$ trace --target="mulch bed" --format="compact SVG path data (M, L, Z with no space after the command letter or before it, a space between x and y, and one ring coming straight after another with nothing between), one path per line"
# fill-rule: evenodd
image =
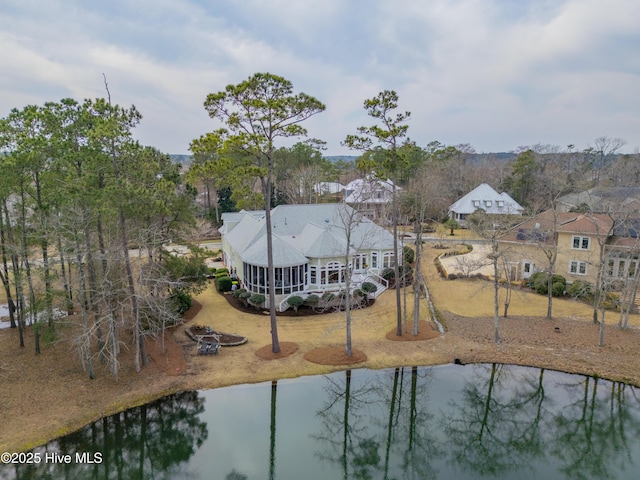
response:
M203 308L201 304L195 300L192 300L192 303L190 308L183 314L183 318L185 322L187 322L193 319L202 309Z
M193 340L198 342L198 338L206 339L210 338L214 342L216 337L218 342L221 346L236 346L244 344L248 341L247 337L235 334L229 334L206 328L205 326L197 325L193 325L184 332Z
M325 365L333 365L337 366L342 365L350 365L365 362L367 358L366 354L360 350L356 349L352 349L352 356L347 356L345 346L334 346L332 347L322 347L314 349L304 354L305 360L318 364Z
M250 305L246 305L240 298L234 296L230 293L218 293L226 299L229 304L238 310L249 314L260 315L269 314L268 310L258 309ZM299 307L297 313L292 307L282 312L277 311L276 314L279 317L302 317L320 315L327 313L332 313L336 310L332 308L325 311L318 309L318 310L305 306ZM375 304L375 299L369 299L364 308L367 308Z
M412 335L413 321L409 322L407 326L408 332L403 331L402 337L397 335L397 329L395 328L386 334L386 338L387 340L403 342L412 341L420 341L427 340L439 337L440 333L430 324L423 320L420 320L418 326L418 335Z
M297 343L291 342L279 342L280 348L280 352L276 353L272 353L272 345L270 344L264 346L255 351L255 355L260 358L266 360L271 360L285 358L293 354L297 351L299 347Z

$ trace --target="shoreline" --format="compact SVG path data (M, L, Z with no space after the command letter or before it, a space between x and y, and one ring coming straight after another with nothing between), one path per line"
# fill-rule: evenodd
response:
M25 451L77 430L105 416L111 415L178 392L190 390L205 390L243 384L252 384L288 378L323 374L350 369L366 368L376 370L399 367L434 366L454 363L457 358L462 364L479 363L498 363L540 368L582 375L594 376L616 382L621 382L640 387L640 371L637 358L633 355L615 353L610 347L596 353L590 350L580 352L574 348L570 350L522 344L510 344L505 341L499 345L493 345L455 333L462 324L478 323L478 319L449 318L451 331L429 340L398 342L386 340L402 350L394 355L370 355L375 345L365 346L358 344L358 348L369 354L367 361L354 365L331 366L314 364L303 359L299 352L289 357L276 360L258 360L258 367L247 369L244 374L211 376L211 371L196 372L199 363L230 357L255 356L255 345L249 350L233 352L229 350L244 347L226 347L217 358L192 356L188 370L180 376L171 377L161 374L152 387L144 386L145 380L141 375L136 379L135 390L127 392L120 384L115 388L121 392L113 398L94 401L92 406L85 406L84 414L66 418L63 425L59 427L42 422L38 428L7 443L4 433L0 446L1 451ZM634 342L640 340L640 332L634 330L619 333L632 337ZM180 337L185 326L174 333L178 344L185 347ZM588 329L584 322L574 322ZM537 322L549 322L538 318ZM514 323L523 321L513 318Z
M264 360L254 353L271 342L269 316L235 311L212 286L195 298L203 307L196 317L171 331L167 357L157 353L139 374L134 371L130 352L122 353L120 381L114 381L102 365L95 380L88 379L67 339L45 347L39 357L33 354L33 339L29 331L25 349L17 348L17 331L0 331L0 380L3 384L0 402L4 414L0 418L0 451L25 451L81 428L93 421L180 391L210 389L361 368L375 369L450 364L457 358L463 363L504 363L593 376L640 387L640 316L634 315L629 330L618 330L613 325L613 312L609 317L604 347L597 347L598 327L591 322L589 307L570 300L555 300L553 321L535 315L546 310L546 298L526 291L514 292L510 318L500 318L501 344L493 344L492 291L484 281L444 280L439 278L434 268L427 268L430 293L446 325L447 332L427 340L397 342L385 338L396 326L394 290L383 293L372 307L353 311L352 333L353 347L367 354L367 361L352 365L320 365L304 360L305 353L318 348L345 345L344 313L331 313L310 317L278 316L278 331L281 342L296 342L299 349L286 358ZM193 324L207 325L219 331L245 336L250 340L242 346L223 347L219 355L197 355L195 343L183 331ZM407 316L411 324L413 305L409 301ZM421 300L421 310L428 312L427 300Z

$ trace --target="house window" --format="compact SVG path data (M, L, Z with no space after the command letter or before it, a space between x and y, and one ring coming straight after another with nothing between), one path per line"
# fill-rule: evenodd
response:
M372 252L371 255L371 268L378 268L378 253L376 252Z
M585 262L572 260L570 263L570 267L569 269L570 273L578 275L586 275L587 273L587 263Z
M367 268L367 255L365 254L357 254L353 256L352 266L353 265L353 270L361 270Z
M275 294L279 295L292 293L292 292L304 290L305 286L305 278L308 266L306 264L287 267L275 268L274 277L275 275ZM250 291L256 293L268 293L266 282L268 274L266 267L244 264L244 286Z
M343 264L336 262L329 262L321 271L321 284L331 284L340 283L344 282L345 268Z
M501 207L500 208L504 207L504 201L498 200L497 202L496 200L497 207Z
M632 254L624 252L614 251L609 253L609 258L607 266L607 275L611 277L633 277L637 268L638 256L637 254Z
M490 207L492 206L492 201L488 200L486 200L484 201L485 205L485 206Z
M475 207L479 207L480 205L480 201L478 200L473 200L473 206Z
M588 250L590 246L590 238L588 237L574 236L572 238L572 248L575 249L579 249Z
M387 252L383 254L383 268L387 268L396 266L395 265L395 257L393 253L391 252Z

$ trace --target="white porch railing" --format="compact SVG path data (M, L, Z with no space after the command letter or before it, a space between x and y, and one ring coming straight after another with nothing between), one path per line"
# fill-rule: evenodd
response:
M377 298L381 294L388 289L388 281L371 270L367 270L366 272L358 275L354 275L351 289L354 290L361 287L362 283L367 282L373 283L377 287L376 291L370 294L373 298ZM288 302L288 299L294 296L300 296L304 300L311 295L317 295L321 297L325 292L336 292L342 289L344 285L340 284L333 288L313 289L300 291L289 294L280 301L278 305L278 310L281 312L286 311L290 306Z

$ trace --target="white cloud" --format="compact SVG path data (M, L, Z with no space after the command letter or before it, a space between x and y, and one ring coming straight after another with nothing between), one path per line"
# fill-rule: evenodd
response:
M412 111L409 135L421 144L437 139L448 144L471 142L479 151L508 150L522 144L549 143L586 145L599 134L626 138L630 152L639 145L640 95L636 87L640 76L640 60L636 53L640 38L635 21L640 17L640 2L585 0L524 1L490 0L405 0L401 2L328 0L323 2L307 0L188 1L158 0L91 2L76 0L41 2L9 0L0 6L0 63L5 67L0 82L0 117L11 108L73 96L78 99L105 95L102 74L107 76L114 100L123 105L135 104L145 117L136 134L143 142L173 153L186 153L189 141L216 127L201 107L206 95L263 70L290 78L295 88L321 99L328 109L306 123L310 136L328 140L329 153L348 153L339 142L361 125L371 124L362 107L362 101L387 88L398 91L401 109Z

